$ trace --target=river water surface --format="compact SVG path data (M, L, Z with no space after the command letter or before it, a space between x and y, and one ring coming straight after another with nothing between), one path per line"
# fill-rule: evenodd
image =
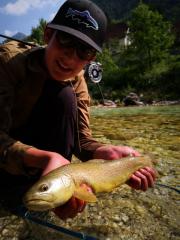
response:
M132 147L145 154L149 153L154 155L158 162L156 167L159 173L158 182L179 189L180 185L179 179L180 169L180 106L163 106L157 107L137 107L115 108L101 108L95 107L91 109L91 126L94 138L102 142L118 145L127 145ZM105 239L154 239L158 240L173 239L180 239L179 225L180 221L179 202L179 194L173 190L156 186L145 193L132 190L126 186L101 199L98 208L96 205L89 207L89 211L91 223L88 227L84 227L89 233L93 233L100 238ZM93 220L92 211L94 215Z
M65 222L61 221L53 216L50 216L56 224L76 231L80 231L98 238L98 239L115 240L176 240L180 239L180 196L178 192L169 188L156 185L154 188L144 192L134 190L124 184L123 186L110 193L100 196L98 203L92 204L88 204L84 212L76 217ZM160 107L139 107L111 108L95 107L91 108L91 126L94 138L102 142L117 145L127 145L132 147L144 154L152 154L157 160L156 168L159 174L157 181L166 186L173 187L177 190L180 190L180 180L179 176L180 172L179 164L180 152L180 106L162 106ZM18 237L13 239L31 239L36 240L71 239L71 238L59 235L55 232L25 221L14 219L16 226L21 223L24 226L22 231L22 226ZM9 226L14 226L10 221ZM1 237L2 240L9 239Z
M180 152L180 106L163 106L157 107L141 107L117 108L111 109L107 108L101 110L97 108L93 108L91 112L91 126L95 138L101 141L118 145L128 145L138 150L142 153L148 153L153 154L158 159L159 163L161 176L160 180L169 184L174 185L178 184ZM166 177L162 178L164 174Z

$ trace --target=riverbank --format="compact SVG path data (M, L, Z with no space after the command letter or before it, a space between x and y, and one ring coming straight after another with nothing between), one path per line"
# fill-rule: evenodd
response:
M92 101L92 102L91 106L94 107L113 107L111 108L120 107L126 107L133 106L135 107L140 106L138 107L147 106L167 106L180 105L180 100L175 100L169 101L165 100L161 101L155 101L155 100L150 103L143 102L141 101L142 102L137 102L133 104L127 105L126 105L122 102L118 101L104 100L105 101L101 103L98 101Z

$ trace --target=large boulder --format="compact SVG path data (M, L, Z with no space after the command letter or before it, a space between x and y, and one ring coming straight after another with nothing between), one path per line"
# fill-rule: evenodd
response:
M141 101L140 102L140 98L136 93L130 92L123 100L125 106L135 106L133 105L137 106L141 106L145 104Z

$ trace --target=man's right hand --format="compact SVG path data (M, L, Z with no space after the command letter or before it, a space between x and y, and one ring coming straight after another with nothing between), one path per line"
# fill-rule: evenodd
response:
M24 159L24 163L28 166L31 167L35 167L43 169L42 174L43 175L45 175L57 168L70 163L69 161L59 154L54 152L47 151L41 150L34 148L29 148L26 152ZM86 205L86 202L82 200L76 198L72 196L72 198L67 202L63 205L58 207L53 210L56 215L63 220L74 217L79 213L83 211ZM85 184L83 184L82 187L86 188L87 191L92 191L90 187L89 187Z
M86 202L82 200L75 198L77 197L72 197L69 201L64 204L64 205L57 207L53 210L56 215L63 220L65 220L69 218L74 218L77 214L82 212L85 208L86 206ZM92 190L88 185L84 184L82 184L81 187L86 189L87 191L92 192Z
M42 173L42 175L46 175L47 174L51 171L57 168L70 163L70 162L61 155L55 152L48 151L42 150L35 148L32 147L32 148L27 149L23 159L26 166L31 167L39 168L43 170Z

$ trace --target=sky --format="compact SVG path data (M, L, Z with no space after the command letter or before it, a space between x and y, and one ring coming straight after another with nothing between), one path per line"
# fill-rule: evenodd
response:
M53 17L59 8L64 2L66 0L0 0L0 34L5 34L3 35L11 36L17 33L17 32L21 32L27 35L29 35L31 32L32 27L36 27L39 23L39 19L43 18L47 21L50 21ZM0 37L0 42L4 40L4 39Z

